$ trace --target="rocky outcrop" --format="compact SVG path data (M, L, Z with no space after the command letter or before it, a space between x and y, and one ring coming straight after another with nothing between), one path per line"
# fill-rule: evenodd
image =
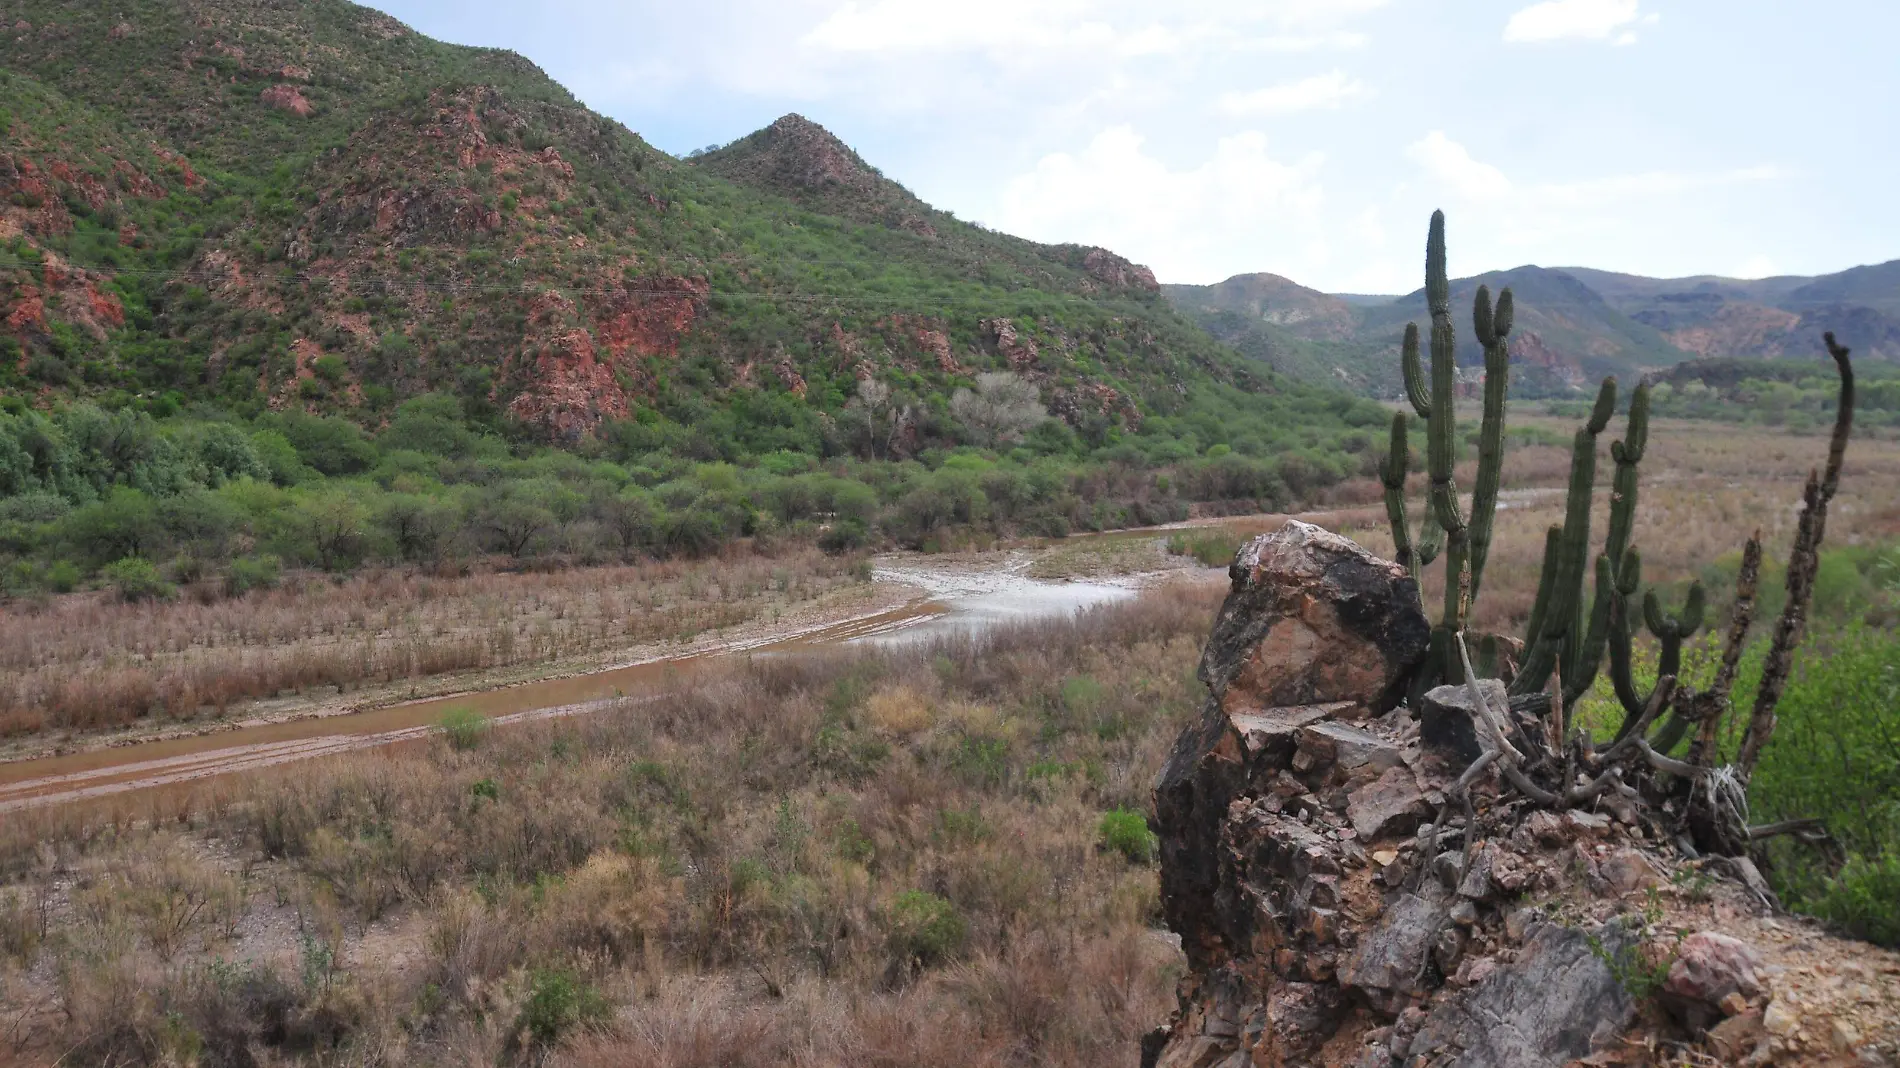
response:
M1429 628L1418 604L1415 585L1405 571L1318 527L1295 521L1241 549L1230 570L1232 588L1216 620L1197 673L1211 692L1200 723L1177 740L1154 793L1161 840L1163 910L1196 969L1217 965L1247 952L1252 915L1239 915L1240 928L1220 922L1235 915L1225 849L1233 819L1248 820L1247 798L1257 798L1262 810L1257 819L1275 823L1289 800L1311 794L1291 773L1294 761L1329 774L1337 764L1320 756L1328 748L1337 755L1341 735L1391 708L1427 646ZM1306 847L1327 851L1297 823L1286 826L1270 859L1290 869L1301 866ZM1379 764L1394 763L1384 739L1359 730L1348 751L1380 748ZM1345 811L1345 781L1320 785L1336 812ZM1340 864L1329 855L1320 874L1335 877Z
M1416 589L1404 570L1325 530L1295 522L1242 548L1199 669L1210 693L1200 722L1182 734L1154 790L1164 914L1188 958L1175 1016L1143 1042L1143 1065L1155 1068L1517 1068L1660 1063L1667 1050L1754 1064L1885 1064L1900 1047L1900 1020L1868 1023L1900 1003L1900 956L1848 948L1809 928L1801 946L1828 945L1833 968L1874 968L1883 993L1839 1000L1825 1009L1766 978L1780 969L1773 932L1794 922L1772 918L1762 897L1728 873L1754 874L1745 861L1694 862L1676 853L1638 811L1614 796L1597 811L1540 809L1486 772L1462 795L1455 784L1486 744L1470 722L1477 706L1465 687L1442 687L1422 697L1420 717L1400 703L1429 640ZM1541 730L1534 708L1510 709L1507 732ZM1505 708L1501 684L1480 682L1494 708ZM1790 1004L1810 1015L1788 1024Z
M1081 266L1088 274L1111 287L1131 289L1151 293L1158 292L1160 287L1151 269L1133 262L1103 248L1091 248L1083 255Z
M267 107L288 112L299 117L307 117L315 113L315 108L296 85L281 83L268 87L260 92L259 101Z

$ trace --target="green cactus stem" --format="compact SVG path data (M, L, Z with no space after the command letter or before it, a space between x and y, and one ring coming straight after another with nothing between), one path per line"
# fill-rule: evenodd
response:
M1456 456L1456 337L1452 319L1443 212L1435 212L1428 232L1425 293L1431 318L1429 372L1421 359L1419 325L1408 323L1401 345L1401 363L1408 405L1426 424L1427 513L1414 536L1403 493L1408 460L1399 459L1406 445L1402 414L1395 420L1389 455L1381 472L1388 518L1400 560L1415 577L1443 551L1445 584L1444 605L1424 675L1432 680L1461 681L1461 670L1451 661L1449 635L1463 630L1481 586L1483 566L1489 550L1501 476L1509 358L1507 340L1515 313L1510 290L1501 291L1494 306L1488 286L1480 288L1473 306L1473 326L1485 352L1484 406L1478 450L1478 472L1469 516L1462 510L1453 474Z

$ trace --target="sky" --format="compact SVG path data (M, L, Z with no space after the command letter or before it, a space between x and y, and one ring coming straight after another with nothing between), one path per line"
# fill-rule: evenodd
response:
M1527 264L1594 267L1656 276L1814 274L1900 257L1900 210L1893 173L1900 164L1900 3L1893 0L922 0L380 0L375 5L440 40L518 50L585 101L674 155L733 140L793 111L824 125L926 201L972 221L1037 240L1101 245L1152 267L1163 282L1210 283L1241 272L1269 271L1330 292L1397 293L1418 289L1428 213L1445 209L1455 276Z

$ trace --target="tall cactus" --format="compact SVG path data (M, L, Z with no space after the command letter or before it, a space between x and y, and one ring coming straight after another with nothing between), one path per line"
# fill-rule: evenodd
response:
M1512 689L1520 693L1541 688L1554 669L1559 674L1567 707L1572 707L1593 686L1607 651L1612 686L1625 711L1625 732L1639 719L1654 691L1639 689L1634 679L1634 600L1642 587L1640 555L1631 544L1639 490L1638 467L1646 451L1649 397L1646 383L1632 393L1624 440L1613 442L1610 451L1616 465L1604 551L1596 556L1594 595L1587 621L1580 613L1584 564L1588 549L1590 506L1595 474L1595 442L1614 410L1616 392L1614 378L1604 380L1590 417L1575 439L1565 522L1547 535L1545 565L1526 638L1526 657ZM1692 586L1680 617L1665 614L1653 589L1643 596L1643 620L1660 647L1657 677L1678 675L1683 642L1702 626L1705 594L1698 583ZM1671 718L1657 741L1678 741L1687 723Z
M1428 237L1426 263L1426 297L1431 318L1429 387L1421 364L1418 326L1408 323L1402 344L1401 361L1409 405L1427 424L1428 517L1422 518L1419 538L1413 538L1404 495L1408 458L1405 412L1395 415L1388 459L1382 473L1387 511L1399 557L1414 577L1440 553L1439 532L1445 561L1445 591L1441 619L1434 632L1426 678L1459 680L1462 673L1450 654L1450 635L1463 630L1480 585L1490 546L1502 465L1505 400L1508 390L1508 335L1512 326L1513 304L1509 289L1502 292L1494 308L1488 287L1481 287L1474 302L1473 325L1485 353L1486 374L1477 479L1469 517L1461 509L1453 473L1457 432L1454 406L1456 336L1452 321L1443 212L1433 212Z
M1429 378L1422 363L1418 324L1407 324L1400 349L1407 404L1427 426L1428 505L1415 538L1405 496L1409 462L1408 415L1404 410L1394 415L1387 461L1381 470L1385 503L1398 558L1415 579L1442 553L1445 561L1443 606L1419 684L1461 680L1461 667L1451 655L1451 635L1464 630L1481 587L1492 539L1502 465L1513 297L1505 288L1493 305L1488 287L1480 287L1473 301L1473 328L1485 355L1484 404L1478 444L1478 469L1468 517L1461 509L1453 474L1457 436L1454 406L1456 337L1452 323L1443 212L1433 213L1427 242L1426 297L1431 318ZM1607 651L1612 683L1632 722L1649 700L1633 679L1634 602L1641 589L1640 558L1631 543L1639 486L1638 470L1647 445L1649 389L1641 384L1631 395L1625 435L1609 449L1615 464L1608 528L1594 567L1594 590L1586 611L1582 588L1591 562L1591 508L1595 489L1598 439L1614 415L1618 395L1615 378L1604 379L1589 416L1574 438L1563 524L1550 528L1514 693L1540 689L1555 670L1569 708L1594 684ZM1643 615L1662 648L1661 675L1673 675L1679 669L1681 644L1701 626L1703 595L1697 585L1680 617L1665 616L1658 605Z

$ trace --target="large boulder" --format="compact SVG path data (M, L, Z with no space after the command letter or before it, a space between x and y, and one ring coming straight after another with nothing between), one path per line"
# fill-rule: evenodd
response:
M1214 962L1232 953L1214 917L1221 830L1231 802L1243 792L1272 792L1274 775L1299 763L1334 771L1342 753L1370 780L1398 765L1395 746L1354 726L1386 712L1399 701L1428 648L1429 632L1415 584L1404 568L1374 556L1344 537L1294 520L1276 532L1255 538L1240 550L1230 568L1231 588L1204 649L1198 676L1210 689L1201 721L1179 738L1155 788L1156 810L1163 853L1162 891L1165 914L1196 966ZM1415 801L1382 802L1408 812Z

